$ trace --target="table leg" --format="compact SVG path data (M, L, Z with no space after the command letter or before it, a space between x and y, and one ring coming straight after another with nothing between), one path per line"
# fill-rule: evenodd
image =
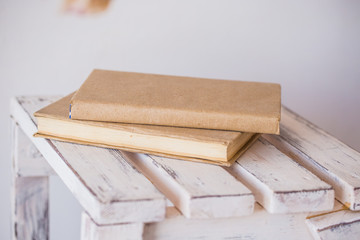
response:
M37 167L35 171L31 170L31 164L23 164L23 163L37 161L42 158L40 154L34 154L32 143L27 138L17 124L14 121L12 125L13 137L13 172L12 195L12 233L13 239L19 240L26 239L34 239L38 240L49 239L49 203L49 181L47 174L40 174ZM30 169L25 169L18 166L26 166ZM33 149L30 151L24 151L24 149ZM26 146L23 144L31 144L30 146ZM48 165L44 167L48 170ZM37 175L33 173L37 171ZM45 160L44 164L47 164Z
M13 180L13 214L12 218L13 234L13 239L21 240L24 239L35 239L39 240L48 239L49 233L48 204L48 177L21 177L15 176Z

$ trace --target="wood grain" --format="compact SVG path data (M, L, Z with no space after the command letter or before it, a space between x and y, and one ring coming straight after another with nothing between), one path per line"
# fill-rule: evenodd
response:
M250 190L254 193L255 199L271 213L283 213L306 212L328 210L333 209L334 199L334 192L330 185L322 181L313 174L282 153L264 139L260 138L243 156L239 158L233 166L229 170L231 173L248 186Z
M270 142L286 154L290 156L325 181L332 185L335 190L336 198L352 210L360 210L360 154L335 138L284 107L282 111L281 130L281 136L267 135L263 136Z
M42 240L49 239L49 182L48 175L53 174L52 170L30 141L24 134L16 122L12 119L11 123L12 139L12 175L13 175L11 200L12 214L12 235L13 239L21 240L30 238Z
M145 225L143 239L146 240L181 240L185 239L189 240L202 239L212 240L225 239L249 240L262 239L291 239L296 240L311 239L311 236L306 226L305 221L307 213L270 214L258 204L255 204L254 214L235 218L213 219L187 219L183 216L174 208L168 208L165 221L155 223L149 223Z
M254 197L250 191L240 182L221 167L208 164L189 162L150 155L131 153L124 154L143 174L149 178L158 189L170 199L177 208L188 218L218 218L242 216L252 214L254 205Z
M133 240L141 240L143 232L143 223L126 223L122 224L100 225L96 224L89 216L86 212L83 212L81 216L81 240L112 240L116 239Z
M14 118L24 130L25 134L30 137L32 141L66 185L78 200L83 207L91 216L96 222L105 224L109 223L161 221L164 217L165 211L165 198L145 177L130 165L127 161L123 159L119 151L48 140L44 139L31 137L36 131L35 120L32 115L34 111L41 107L43 102L37 97L21 97L12 100L12 114Z
M308 217L306 223L315 239L333 240L340 239L355 240L359 239L360 233L360 212L352 211L344 207L330 212Z
M38 150L24 133L22 129L20 128L18 124L12 121L13 145L13 162L15 173L19 176L45 176L56 175L56 174Z
M317 214L299 213L275 214L270 214L258 204L255 204L254 212L252 215L235 218L214 219L187 219L174 207L168 207L166 211L166 217L163 222L149 223L145 224L143 234L143 240L156 240L209 239L241 239L247 240L264 239L292 239L294 240L313 239L312 232L309 228L312 223L309 224L309 220L346 210L343 205L336 201L334 207L331 212L325 211ZM129 233L132 236L143 231L140 229L134 230L134 225L121 224L105 225L98 225L92 222L87 215L83 216L82 227L82 232L87 228L87 235L92 233L89 237L84 239L93 239L92 236L102 236L106 239L112 239L105 236L114 236L114 232L121 231L126 228L130 229L124 236ZM353 223L348 223L347 228L348 232L341 233L336 230L332 233L329 231L322 239L357 239L355 234L358 230L357 226ZM320 232L313 237L317 238L324 232ZM92 226L83 227L88 224Z
M49 184L48 177L22 177L14 176L12 188L12 229L13 239L20 240L34 239L41 240L45 240L49 239L49 206L48 202L49 196Z

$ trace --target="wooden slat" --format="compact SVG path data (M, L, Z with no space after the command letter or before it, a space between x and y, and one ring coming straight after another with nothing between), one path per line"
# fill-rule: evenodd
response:
M12 134L12 156L13 162L12 175L13 175L11 200L12 204L12 234L13 239L22 240L28 239L31 237L34 239L44 240L49 239L49 182L48 175L53 172L41 155L35 149L16 123L12 120L11 128Z
M250 190L254 193L255 199L271 213L285 213L304 212L330 210L333 208L334 200L334 192L330 185L322 181L310 172L282 153L264 139L260 138L243 156L239 158L233 166L228 170L232 173L239 179L248 186Z
M187 219L174 207L168 207L165 220L161 222L153 223L148 223L144 226L143 237L144 240L159 240L208 239L212 240L223 239L294 239L292 240L312 239L312 234L306 223L310 219L329 213L327 212L316 213L318 215L309 215L306 213L270 214L258 204L255 204L254 214L237 218L211 219ZM92 223L91 227L96 230L95 235L99 233L106 238L108 236L114 236L113 232L121 231L125 228L130 227L129 235L134 232L134 226L127 226L123 224L103 225L97 225L90 222L88 217L83 223ZM344 210L344 206L337 201L331 212L335 212L340 210ZM351 232L355 233L356 230L355 225L351 225ZM349 239L338 235L336 239ZM343 236L355 236L349 234ZM138 229L135 233L142 231ZM334 239L332 238L322 238L325 239ZM88 239L92 239L90 235Z
M231 217L247 215L253 213L254 202L254 198L251 192L242 184L221 167L213 165L172 159L150 155L131 153L126 153L126 155L143 174L145 175L162 191L185 216L189 218L204 218Z
M38 150L24 133L17 123L13 121L13 143L14 141L13 150L14 150L13 155L13 162L15 173L19 176L48 176L56 174Z
M308 217L306 222L314 238L320 240L320 239L333 240L341 239L354 240L358 240L360 236L360 212L352 211L348 209L343 207L343 208L334 210L330 212Z
M136 240L141 240L142 238L144 223L126 223L122 224L102 225L97 224L91 219L87 213L83 212L81 216L81 240L113 240L117 239Z
M325 132L299 116L284 107L282 110L281 131L281 136L274 136L268 135L264 137L282 151L296 160L325 181L332 185L335 190L336 198L352 210L360 210L360 154Z
M12 229L13 239L20 240L32 239L45 240L49 239L49 206L48 202L49 198L49 182L48 177L24 177L14 176L12 188Z
M174 208L168 208L165 221L155 223L149 223L144 226L143 240L181 240L185 239L189 240L202 239L212 240L225 239L286 239L298 240L311 239L311 236L306 226L305 221L307 213L285 214L270 214L258 204L255 204L254 214L237 218L211 219L187 219L183 216Z
M36 129L35 120L32 116L33 112L42 106L40 99L35 97L29 98L21 97L23 98L13 99L11 108L14 118L24 130L25 134L30 137L32 141L66 185L72 192L83 207L97 223L102 224L129 222L146 222L159 221L164 218L166 202L164 196L140 173L130 165L127 161L123 159L119 151L48 140L40 138L34 138L30 136L35 133Z

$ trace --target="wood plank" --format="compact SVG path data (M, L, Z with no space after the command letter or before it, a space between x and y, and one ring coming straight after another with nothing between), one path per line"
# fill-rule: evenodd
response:
M185 239L189 240L202 239L214 240L223 239L275 239L291 239L296 240L311 239L310 233L306 226L305 221L307 213L285 214L270 214L258 204L255 204L254 214L236 218L212 219L187 219L183 216L174 208L168 208L165 221L155 223L149 223L144 226L143 240L181 240Z
M149 155L127 152L123 154L146 176L150 179L157 188L171 200L176 207L188 218L202 218L233 217L247 215L253 213L254 201L254 197L250 191L240 182L221 167L208 164L191 162Z
M326 183L322 181L313 174L282 153L264 139L260 138L243 156L239 158L233 166L228 170L233 174L247 186L254 194L257 201L271 213L286 213L305 212L331 210L334 204L334 190Z
M99 225L94 222L89 216L86 212L83 212L81 216L81 240L112 240L116 239L137 240L142 240L143 229L144 223L127 223L121 224L103 225Z
M149 223L145 224L143 234L143 240L156 240L208 239L212 240L223 239L292 239L294 240L312 239L311 232L305 222L307 218L317 217L306 213L270 214L258 204L255 203L254 214L237 218L211 219L188 219L181 214L175 207L168 207L166 213L166 218L163 222ZM104 231L103 234L107 231L111 232L118 227L125 227L122 225L113 224L115 225L96 225L97 231ZM332 212L338 211L344 209L343 205L336 202ZM341 237L336 239L342 239ZM327 212L321 213L326 214Z
M41 155L37 152L24 134L14 120L11 121L12 141L12 175L13 175L11 200L12 214L12 238L20 240L30 238L44 240L49 238L49 180L47 176L53 172Z
M106 224L126 222L146 222L159 221L164 218L166 201L163 195L140 173L129 164L121 155L119 151L108 149L61 142L31 137L36 131L36 127L35 120L32 115L34 111L41 107L43 102L36 97L22 97L17 99L12 100L11 112L15 119L23 129L26 135L30 137L32 141L46 159L51 166L78 200L83 207L90 215L94 221L100 224Z
M45 176L56 175L56 174L38 150L24 133L17 123L12 120L13 145L13 162L15 173L19 176Z
M263 136L282 151L293 158L298 162L314 173L322 179L332 185L335 190L336 198L352 210L360 210L360 154L346 145L301 117L292 112L286 108L282 108L281 132L281 136L267 135Z
M306 221L307 226L315 239L322 239L326 240L339 239L355 240L359 239L360 233L360 212L352 211L345 207L341 207L343 208L333 210L333 211L313 216L309 216Z
M22 177L14 176L12 188L12 231L13 239L20 240L33 239L44 240L49 239L49 206L48 202L49 198L49 182L48 177Z

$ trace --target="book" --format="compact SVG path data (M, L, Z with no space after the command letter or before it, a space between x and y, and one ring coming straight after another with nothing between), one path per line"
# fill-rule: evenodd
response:
M105 122L78 120L69 119L68 114L68 107L73 93L45 107L34 114L38 122L38 131L35 136L75 143L125 150L135 152L147 153L167 157L200 162L211 163L225 166L229 166L260 136L258 134L229 131L201 129L173 127L133 124Z
M70 115L72 119L157 125L196 128L213 129L260 133L279 134L279 126L281 111L281 89L280 84L223 80L138 73L101 70L94 70L73 97L70 104Z

